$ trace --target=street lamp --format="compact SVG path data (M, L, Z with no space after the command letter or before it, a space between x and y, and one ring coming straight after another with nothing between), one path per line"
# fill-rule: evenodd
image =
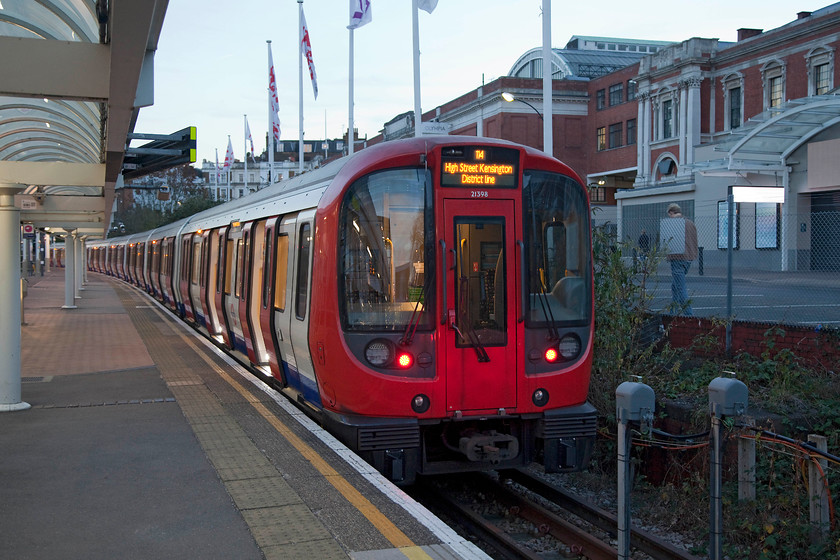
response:
M527 105L533 109L537 114L541 120L543 120L543 116L533 105L528 102L521 99L517 99L512 93L508 92L503 92L501 95L502 99L507 102L512 102L515 100L519 101Z

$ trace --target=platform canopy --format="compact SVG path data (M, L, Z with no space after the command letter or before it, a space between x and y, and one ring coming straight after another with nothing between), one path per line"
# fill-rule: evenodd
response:
M129 135L133 130L140 108L153 104L153 60L169 0L0 0L0 173L0 187L17 186L16 205L21 208L21 221L35 226L74 229L84 236L102 237L106 236L115 187L121 176Z

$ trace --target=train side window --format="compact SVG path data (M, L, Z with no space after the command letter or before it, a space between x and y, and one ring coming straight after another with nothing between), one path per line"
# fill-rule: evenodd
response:
M191 283L194 285L198 285L201 278L201 263L203 259L203 241L201 240L193 244L192 263Z
M233 268L233 261L234 243L232 239L226 240L225 263L224 286L224 291L225 295L231 295L231 283Z
M308 291L308 267L311 242L310 224L306 223L299 228L298 253L296 283L296 293L295 314L298 319L303 320L306 315L306 302Z
M244 288L245 272L245 256L249 246L247 232L237 242L236 276L235 297L241 298L245 291Z
M274 297L274 307L276 311L285 312L285 307L287 284L288 253L289 247L289 238L287 234L283 233L278 236L276 247L276 267Z
M265 241L261 264L260 264L262 275L262 293L261 302L264 309L268 307L270 291L270 259L272 255L272 244L273 236L271 235L267 235Z

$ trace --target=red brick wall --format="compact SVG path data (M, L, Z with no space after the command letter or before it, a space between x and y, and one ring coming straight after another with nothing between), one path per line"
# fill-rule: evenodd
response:
M793 325L779 325L764 323L737 321L732 323L732 350L734 354L745 352L757 357L768 350L768 342L772 342L771 355L783 349L788 349L801 359L804 365L822 367L840 373L840 330L836 329ZM663 317L663 322L669 330L669 341L672 346L679 348L690 348L699 337L710 337L713 343L708 347L693 349L699 354L714 356L725 356L725 326L714 326L710 319L681 317Z

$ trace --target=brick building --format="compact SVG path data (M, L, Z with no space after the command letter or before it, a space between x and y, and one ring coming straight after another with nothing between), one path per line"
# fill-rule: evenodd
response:
M668 203L679 202L688 218L695 219L708 266L724 266L728 218L726 200L732 186L778 187L784 190L784 203L738 203L734 221L737 266L769 270L840 270L840 98L837 94L840 78L834 55L840 45L840 2L813 12L799 12L791 22L773 30L739 29L737 43L699 37L673 43L594 37L573 37L564 49L552 49L553 100L552 121L554 156L569 164L588 182L595 211L593 223L607 226L621 239L637 239L642 229L656 233ZM542 148L542 65L541 48L525 53L505 76L425 113L422 120L436 122L441 132L502 138ZM383 135L370 143L414 134L413 114L407 113L387 124ZM511 92L517 101L504 102L502 92Z

